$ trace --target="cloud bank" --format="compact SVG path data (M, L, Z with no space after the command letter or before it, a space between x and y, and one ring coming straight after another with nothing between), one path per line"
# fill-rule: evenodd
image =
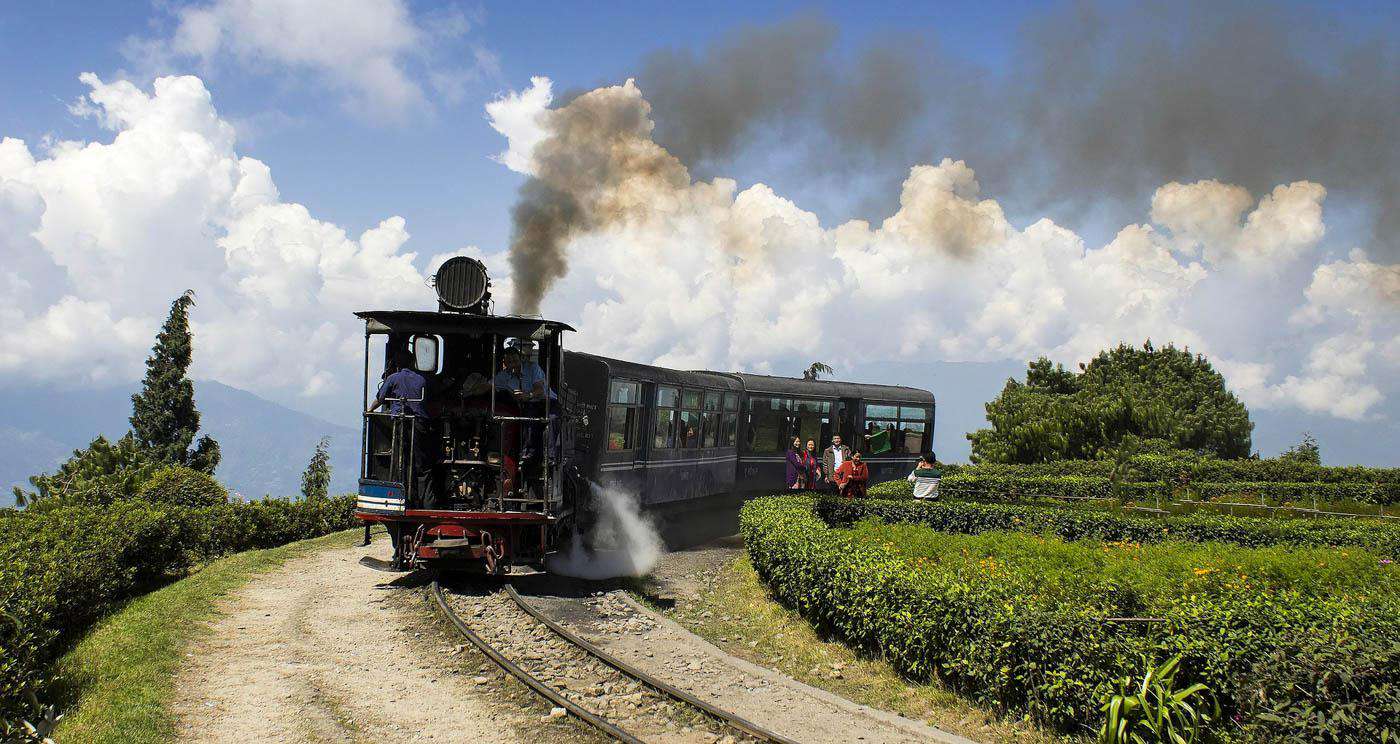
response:
M108 142L58 142L37 154L21 139L0 139L0 247L7 259L0 272L5 299L0 305L0 373L11 379L32 379L72 385L139 380L142 362L172 299L188 287L197 291L195 375L280 398L346 393L359 387L359 375L347 380L347 371L359 369L363 329L350 312L371 307L419 307L431 298L412 253L402 250L409 237L403 218L392 215L355 237L338 226L315 218L304 205L282 201L268 165L237 153L235 130L220 117L202 81L195 77L159 77L149 92L125 81L107 82L85 73L89 93L72 107L75 113L94 118L113 133Z
M696 180L682 161L654 140L650 105L635 82L592 90L554 108L548 79L536 78L528 89L498 99L487 112L509 143L499 162L532 177L520 194L510 260L516 308L578 319L584 346L601 353L673 366L766 370L776 361L797 369L815 357L848 367L862 359L985 361L1047 355L1072 364L1118 342L1173 342L1210 355L1250 405L1288 407L1350 419L1372 417L1393 390L1400 359L1400 305L1393 301L1397 265L1377 263L1359 249L1340 261L1326 258L1323 184L1302 180L1279 184L1257 197L1241 186L1210 180L1162 183L1154 192L1146 221L1125 226L1105 245L1090 247L1074 232L1044 217L1023 227L1011 224L997 200L986 197L970 165L953 158L909 168L893 211L878 224L856 219L832 227L762 183L741 190L731 179Z

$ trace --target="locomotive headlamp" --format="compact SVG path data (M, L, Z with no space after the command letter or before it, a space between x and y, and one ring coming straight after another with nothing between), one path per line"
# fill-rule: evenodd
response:
M437 293L441 310L451 310L483 314L490 300L490 280L484 265L481 261L463 256L456 256L443 263L434 276L433 283Z

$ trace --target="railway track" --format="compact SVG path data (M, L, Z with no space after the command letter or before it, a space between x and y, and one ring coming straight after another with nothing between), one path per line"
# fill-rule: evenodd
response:
M792 740L715 706L617 658L540 613L510 585L485 594L448 593L439 580L433 580L430 589L439 610L466 639L493 662L542 697L615 741L634 743L653 741L748 741L797 744Z

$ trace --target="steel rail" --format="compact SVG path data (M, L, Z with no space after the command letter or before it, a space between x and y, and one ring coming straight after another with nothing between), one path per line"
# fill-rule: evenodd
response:
M629 744L644 744L641 740L577 704L508 659L473 631L448 604L440 582L435 579L431 585L431 590L440 611L475 647L503 669L540 695L556 705L565 709L582 720L615 740Z
M698 709L732 727L759 740L781 744L799 744L795 740L782 736L746 719L721 709L650 674L612 655L549 618L530 605L511 585L507 584L504 591L518 606L533 618L543 624L565 641L585 651L598 660L627 676L667 696Z

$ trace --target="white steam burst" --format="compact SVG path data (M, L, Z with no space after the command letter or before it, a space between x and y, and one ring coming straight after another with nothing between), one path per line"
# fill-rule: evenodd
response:
M599 512L598 518L589 535L589 541L596 549L591 552L584 550L584 542L576 535L568 555L554 555L547 561L549 570L558 574L591 580L644 575L655 566L664 552L664 544L653 523L641 513L638 499L634 494L590 484Z

